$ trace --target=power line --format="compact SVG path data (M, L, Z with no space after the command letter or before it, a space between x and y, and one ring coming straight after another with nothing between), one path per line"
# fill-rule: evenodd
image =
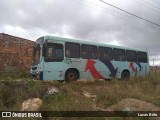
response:
M137 0L139 1L135 0L133 0L131 1L139 5L141 4L141 6L145 8L145 7L149 9L150 9L158 14L160 14L160 11L149 5L144 3L144 2Z
M111 12L115 14L110 14L115 16L118 16L118 14L122 15L123 17L127 17L123 14L119 12L109 9L105 7L103 7L99 5L96 5L96 4L90 2L85 2L85 3L80 2L79 0L71 0L75 2L84 5L84 6L87 6L91 8L96 9L96 10L101 10L102 9L105 10L104 12L108 12L108 13ZM101 8L101 9L97 9L96 7ZM92 5L94 5L93 7ZM108 11L106 11L107 9ZM89 3L87 4L87 3ZM91 5L92 4L92 5ZM95 6L95 7L94 6Z
M154 8L158 8L156 9L160 10L160 7L158 7L144 0L143 0L145 3L153 7Z
M89 4L87 4L83 3L78 0L79 1L75 0L71 0L73 1L80 5L81 5L91 8L98 10L100 10L95 7ZM110 14L114 16L118 16L115 14L114 15L112 10L112 13L110 13L108 12L110 11L111 12L111 10L107 9L110 10L108 11L105 11L106 14L106 12Z
M160 27L160 24L158 24L156 23L141 17L127 11L113 5L108 3L109 2L102 1L104 0L98 0L106 4L115 8L128 14L138 18L145 21Z
M87 2L83 3L78 0L71 0L82 5L87 6L94 9L99 10L101 11L103 8L104 11L102 12L107 13L114 16L119 17L123 19L127 20L127 22L131 21L134 19L130 19L128 15L126 14L121 13L117 11L112 10L105 7L103 7L99 5L89 2ZM97 9L97 7L100 8L102 9ZM88 3L88 4L87 5L87 3ZM92 5L93 5L93 6L92 7ZM127 15L127 16L126 17L126 15Z
M139 1L135 0L132 0L133 3L139 5L138 8L140 6L146 9L150 11L148 12L152 12L159 15L160 13L160 11L147 4L144 3L144 2L137 0ZM156 18L155 16L153 17L149 15L153 15L151 14L146 14L151 17L152 19L149 20L153 20L153 19L157 21L159 21L159 20L156 15ZM147 9L147 8L148 8L149 9ZM146 12L147 12L147 11L146 10Z

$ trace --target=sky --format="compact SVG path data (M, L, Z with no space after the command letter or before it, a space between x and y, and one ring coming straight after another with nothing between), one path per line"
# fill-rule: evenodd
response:
M62 37L72 38L76 38L84 40L109 44L124 46L129 47L141 49L147 49L149 54L150 65L153 65L153 58L154 60L154 65L160 65L160 0L103 0L104 2L99 1L101 0L0 0L0 33L4 33L28 39L35 41L38 38L45 35L52 35ZM159 25L152 24L117 9L104 3L105 2L110 4L142 18L155 23Z

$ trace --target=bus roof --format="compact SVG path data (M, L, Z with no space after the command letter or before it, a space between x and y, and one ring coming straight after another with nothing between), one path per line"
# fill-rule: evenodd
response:
M70 42L82 44L86 44L99 46L108 47L114 48L125 49L137 51L140 51L147 52L147 48L146 50L135 48L131 48L123 46L112 45L110 44L96 42L81 40L81 39L67 38L54 36L46 35L47 36L43 36L46 41L48 38L49 42L52 42L52 40L55 41Z

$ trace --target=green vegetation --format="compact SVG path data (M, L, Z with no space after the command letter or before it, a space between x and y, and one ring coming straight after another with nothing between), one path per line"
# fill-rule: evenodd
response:
M102 81L83 81L67 83L60 83L57 81L50 81L46 82L42 81L35 81L28 79L30 78L21 79L21 81L16 81L6 78L0 82L0 111L8 110L13 111L21 110L21 105L24 100L31 98L38 97L43 100L43 104L40 110L43 111L95 111L99 110L94 107L95 106L102 109L106 109L112 105L114 105L118 102L126 98L133 98L145 101L153 104L158 107L160 107L160 74L153 74L143 78L139 77L137 78L133 78L127 81L120 80ZM60 90L59 94L50 95L46 95L47 89L54 86ZM122 120L125 118L113 117L111 118L82 118L86 120L90 119L95 120ZM87 92L92 95L96 95L96 98L88 98L84 96L83 92ZM126 118L132 120L136 119L145 120L143 118ZM116 110L121 110L118 106L113 109ZM65 119L69 119L74 120L75 118L67 118ZM150 120L155 118L144 118ZM64 118L54 118L57 120ZM52 118L47 118L50 120L54 119ZM82 119L80 118L76 118L77 119Z
M2 81L7 80L7 81L10 80L18 79L25 78L29 78L30 77L29 73L23 72L0 72L0 81L4 80Z

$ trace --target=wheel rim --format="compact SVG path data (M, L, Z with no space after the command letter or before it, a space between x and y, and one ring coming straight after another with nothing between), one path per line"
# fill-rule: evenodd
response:
M128 79L128 74L126 72L124 75L125 80L127 77Z
M124 79L128 79L129 77L128 73L125 73L124 75Z
M122 77L120 77L124 80L128 80L130 77L129 73L127 72L122 72Z
M69 72L68 77L70 80L74 80L75 76L74 73L70 73Z

